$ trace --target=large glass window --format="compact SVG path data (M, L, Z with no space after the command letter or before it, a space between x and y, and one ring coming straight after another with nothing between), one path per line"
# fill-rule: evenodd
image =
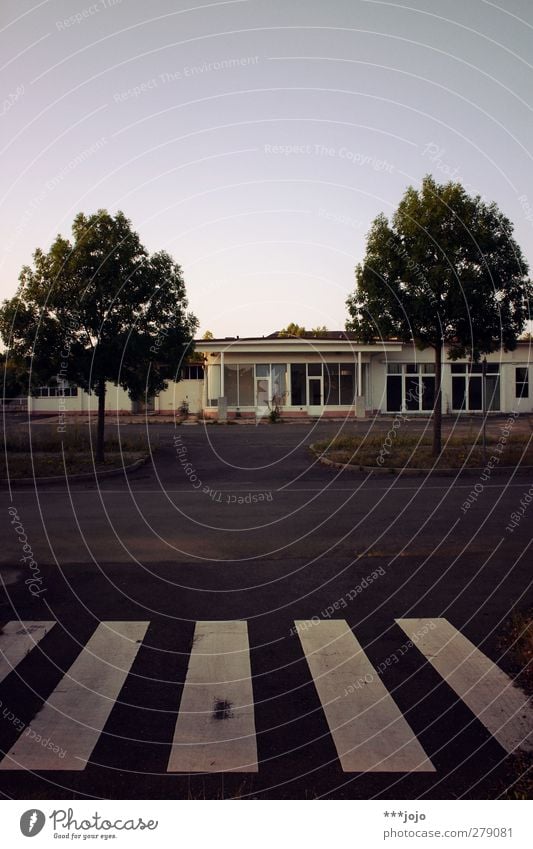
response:
M483 367L481 363L467 364L453 363L451 367L452 387L452 411L482 412L483 408L483 380L482 371ZM486 411L500 411L500 387L499 368L497 364L488 363L485 380L486 400Z
M402 409L402 375L389 374L387 377L387 411L392 412L396 412Z
M354 403L355 391L355 363L348 363L346 364L340 363L340 401L341 405L351 405Z
M291 375L291 404L294 406L307 406L306 372L306 365L304 364L293 363L290 367Z
M224 367L224 392L228 405L233 406L254 406L254 366L250 364L226 364Z
M434 364L429 363L388 363L387 370L387 411L396 412L403 409L415 412L433 410L435 390Z
M254 366L246 364L239 364L239 406L254 406Z
M272 364L271 369L271 379L272 383L271 387L272 393L272 400L275 405L285 405L287 393L286 386L286 379L287 365L285 364Z
M239 402L238 401L238 365L236 364L224 365L224 394L227 400L227 404L231 406L237 406Z
M529 367L516 367L515 376L515 396L517 399L522 398L529 398Z
M339 405L340 401L339 367L339 363L329 363L324 365L324 404L331 406Z

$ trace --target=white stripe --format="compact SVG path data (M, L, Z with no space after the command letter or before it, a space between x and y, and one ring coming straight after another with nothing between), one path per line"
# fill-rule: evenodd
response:
M427 619L396 619L399 625L442 677L504 748L508 752L512 752L517 748L527 751L533 751L533 711L526 696L501 669L458 631L445 618Z
M258 772L256 738L247 623L243 621L206 621L197 623L168 766L168 772Z
M295 623L302 645L344 772L389 772L435 771L425 752L344 619L315 622L300 621Z
M54 625L56 621L39 621L31 622L9 621L2 629L0 633L0 683L35 646Z
M0 769L51 770L80 770L84 769L123 685L148 627L149 622L102 622L80 654L34 719L28 726L0 764Z

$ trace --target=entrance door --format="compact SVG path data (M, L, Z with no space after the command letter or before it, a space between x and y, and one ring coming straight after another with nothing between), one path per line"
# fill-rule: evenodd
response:
M316 376L308 376L308 414L314 416L320 416L323 411L323 378Z

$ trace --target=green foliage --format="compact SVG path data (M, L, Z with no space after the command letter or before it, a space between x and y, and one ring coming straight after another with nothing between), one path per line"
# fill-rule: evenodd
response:
M59 234L47 254L38 248L34 254L33 267L25 266L20 275L20 285L15 297L5 302L0 310L0 333L13 361L26 367L38 382L47 382L59 375L87 390L94 390L104 381L120 385L135 399L154 394L164 389L169 378L179 379L179 367L185 355L189 355L198 321L187 310L186 292L181 269L164 250L149 256L123 212L112 216L104 209L86 217L82 212L74 219L71 242Z
M409 186L390 223L383 214L375 218L368 236L365 260L356 269L356 289L347 302L350 318L347 329L356 331L362 340L369 341L378 337L395 337L422 348L449 345L451 359L469 354L475 361L481 354L499 350L513 350L530 314L531 284L527 277L528 267L519 247L512 237L512 225L494 203L487 204L479 197L470 197L459 183L436 184L432 177L426 176L419 191Z
M322 337L326 335L328 331L327 326L318 326L312 329L308 332L305 327L292 322L287 325L288 326L277 333L281 337L303 337L308 333L318 337Z
M297 324L292 322L287 325L287 327L279 331L279 337L300 337L304 335L306 331L304 326L300 326Z
M345 328L356 332L360 339L367 342L382 338L396 338L421 349L432 347L435 351L435 392L433 454L437 457L441 450L441 370L443 345L447 345L450 359L469 356L476 362L481 355L502 349L513 351L530 315L530 302L533 292L528 276L528 267L519 247L512 237L513 227L494 203L486 204L479 196L470 197L459 183L436 184L431 176L425 176L420 190L408 187L390 223L383 214L375 218L368 235L365 260L356 267L356 290L346 301L350 317Z

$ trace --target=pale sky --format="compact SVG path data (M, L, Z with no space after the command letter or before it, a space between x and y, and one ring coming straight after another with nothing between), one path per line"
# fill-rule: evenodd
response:
M378 212L392 213L406 187L431 172L439 182L458 178L470 192L495 201L514 223L516 239L533 266L533 72L533 3L529 0L408 0L404 3L367 0L234 0L228 2L103 0L88 4L82 0L0 0L0 41L2 61L1 150L2 154L0 297L14 295L20 270L37 246L47 249L58 231L68 236L75 213L123 209L149 251L167 249L183 267L191 309L216 336L268 334L292 321L308 326L345 327L345 300L354 287L354 267L364 254L366 231Z

